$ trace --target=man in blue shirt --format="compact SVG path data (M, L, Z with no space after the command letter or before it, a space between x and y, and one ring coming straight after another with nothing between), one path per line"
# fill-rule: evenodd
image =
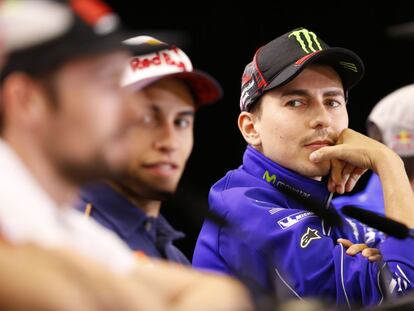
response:
M187 258L173 245L173 241L183 237L183 233L175 231L160 213L161 202L171 197L175 191L193 146L193 126L195 110L202 105L217 101L221 96L221 88L214 78L202 72L193 70L190 59L181 49L166 44L150 37L142 36L127 40L126 44L135 47L137 55L130 59L123 81L123 86L132 92L128 102L137 112L135 125L124 138L124 143L130 146L131 156L127 170L107 182L83 188L79 208L106 227L117 233L132 249L148 256L161 258L189 265Z
M383 143L396 152L402 158L408 177L414 191L414 85L412 84L398 89L389 94L382 99L375 105L367 119L367 131L369 136ZM363 191L349 196L342 196L335 198L332 202L333 206L339 209L347 205L351 205L359 207L375 212L384 214L384 207L383 194L380 180L377 174L373 173L370 178L367 185Z
M343 306L372 305L383 302L385 286L395 293L403 293L411 288L414 280L413 261L413 239L399 240L382 234L352 219L342 218L343 226L332 226L309 210L308 206L319 205L320 209L329 208L332 192L351 191L356 181L368 169L373 169L380 177L383 185L385 201L385 214L414 228L413 195L401 161L395 153L382 144L349 129L346 105L349 90L363 77L363 63L355 53L346 49L330 47L308 29L299 28L282 35L258 49L251 63L246 66L242 79L242 88L238 126L248 145L240 167L230 171L212 187L209 196L210 209L225 220L221 226L206 220L199 236L193 258L193 265L199 268L218 271L238 277L255 289L275 290L281 299L315 297ZM384 263L369 260L361 253L350 257L338 239L345 239L381 249ZM322 176L330 176L326 183Z

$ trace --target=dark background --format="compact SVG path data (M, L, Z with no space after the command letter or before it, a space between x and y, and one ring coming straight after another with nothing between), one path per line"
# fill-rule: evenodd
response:
M351 91L348 108L351 128L365 133L365 120L374 104L389 92L414 81L414 43L409 30L407 35L398 35L389 27L414 20L414 11L410 2L384 2L350 1L317 3L311 2L262 1L236 2L189 2L185 4L177 2L160 2L144 3L138 1L114 0L108 1L127 26L138 34L149 34L179 46L190 56L195 67L206 71L218 79L225 92L223 100L216 104L202 108L196 116L195 133L195 146L175 199L165 203L162 212L176 228L186 233L188 237L177 244L190 259L202 223L203 213L207 208L208 189L229 170L240 165L245 144L237 128L236 122L239 111L240 81L244 67L252 58L257 48L278 36L298 27L305 27L313 31L331 46L343 46L356 52L365 61L366 73L361 83ZM366 176L355 190L360 190L366 182Z

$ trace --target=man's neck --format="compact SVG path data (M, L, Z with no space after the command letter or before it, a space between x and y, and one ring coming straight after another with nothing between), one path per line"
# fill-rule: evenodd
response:
M157 200L152 200L144 198L138 194L131 190L126 188L125 187L113 182L108 182L112 188L124 195L131 203L145 212L147 216L154 217L158 217L160 213L161 201Z
M4 137L6 142L13 150L31 174L37 181L40 186L59 207L67 205L72 202L78 189L77 186L70 182L59 173L53 164L35 144L30 142L30 140L18 139L14 137L8 137Z
M154 217L158 217L160 213L161 201L149 200L144 199L140 198L133 198L132 201L135 205L143 210L148 215L146 216Z

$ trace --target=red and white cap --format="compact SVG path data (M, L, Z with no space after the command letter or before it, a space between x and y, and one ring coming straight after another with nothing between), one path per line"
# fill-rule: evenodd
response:
M396 90L385 97L377 103L371 112L368 118L368 121L373 122L381 131L382 137L384 144L395 151L399 155L402 157L409 157L414 156L414 84L411 84Z
M179 48L168 44L149 36L139 36L123 41L135 54L129 61L124 73L121 84L124 87L131 87L137 90L144 88L154 82L167 77L172 77L177 78L185 82L191 90L197 107L218 101L222 96L222 89L216 79L204 72L194 69L190 58Z

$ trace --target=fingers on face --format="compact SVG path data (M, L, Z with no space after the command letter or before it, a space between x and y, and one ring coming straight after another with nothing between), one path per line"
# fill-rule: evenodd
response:
M345 162L338 160L334 159L332 160L331 161L331 168L330 177L328 183L328 188L330 192L334 192L337 191L338 186L341 182L342 176L342 172L344 168L345 164Z
M337 184L336 188L336 192L342 194L345 192L347 184L352 181L351 177L353 176L353 172L355 171L355 167L352 165L348 163L344 165L341 173L341 178L339 184Z
M345 191L349 192L352 191L358 181L363 174L367 171L366 169L358 168L354 168L348 179L348 180L345 185Z
M330 192L336 192L340 194L352 191L356 184L360 178L367 170L362 168L356 167L351 164L342 161L336 160L331 160L331 173L330 178L328 182L328 188Z

